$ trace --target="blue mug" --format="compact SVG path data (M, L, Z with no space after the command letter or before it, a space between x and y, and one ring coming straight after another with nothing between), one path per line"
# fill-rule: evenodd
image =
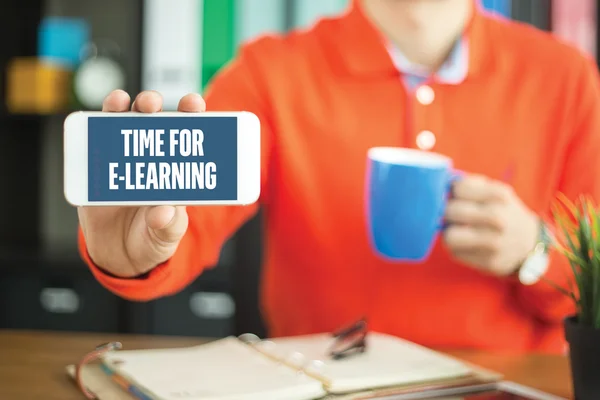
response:
M391 261L401 261L420 262L428 257L443 226L443 217L453 181L460 175L453 168L452 160L440 154L412 149L391 147L375 147L368 150L367 163L366 190L367 222L371 244L380 256Z

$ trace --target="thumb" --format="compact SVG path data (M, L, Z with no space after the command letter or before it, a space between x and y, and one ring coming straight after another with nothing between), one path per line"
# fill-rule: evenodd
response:
M187 230L188 222L188 216L185 206L159 206L148 208L145 216L146 224L151 232L153 237L165 244L173 244L179 242Z

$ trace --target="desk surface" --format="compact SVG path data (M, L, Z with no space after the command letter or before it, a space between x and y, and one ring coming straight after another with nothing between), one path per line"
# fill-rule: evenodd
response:
M83 398L65 372L65 365L76 363L86 353L101 343L117 340L122 342L124 349L171 347L176 347L196 345L206 341L198 338L189 338L86 334L78 333L34 332L4 331L0 330L0 399L15 399L78 400ZM481 366L504 374L507 379L567 398L571 398L571 392L568 360L564 357L539 355L523 356L507 354L497 354L463 351L448 353Z

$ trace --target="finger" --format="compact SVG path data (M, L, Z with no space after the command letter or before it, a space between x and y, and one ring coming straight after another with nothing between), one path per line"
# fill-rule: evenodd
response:
M466 265L476 268L476 269L488 272L493 272L489 267L490 260L492 256L490 252L484 251L460 251L452 254L458 260Z
M176 208L173 206L154 206L156 207L151 207L147 210L145 215L146 223L149 228L153 230L157 230L162 229L168 225L172 220L176 213Z
M130 101L130 97L125 91L121 90L114 90L104 99L102 109L103 112L124 112L128 111Z
M150 113L161 112L163 105L163 101L162 97L158 92L154 91L145 91L138 94L132 105L132 111L135 111L145 113Z
M188 218L185 206L158 206L149 208L146 214L146 222L151 232L153 237L161 243L169 244L178 242L185 233L188 225Z
M183 97L180 101L178 107L178 111L183 112L204 112L206 109L206 104L203 98L198 94L192 93Z
M499 234L493 230L477 227L461 225L452 225L445 230L443 235L444 241L453 254L455 254L466 251L475 251L492 252L496 251L498 246Z
M502 182L492 180L482 175L470 175L462 179L456 181L453 185L453 197L457 199L469 200L476 202L487 202L504 200L509 189L507 185Z
M450 224L464 224L476 226L482 226L497 230L502 229L503 225L502 217L497 207L493 204L476 202L462 199L453 199L448 202L445 213L446 222Z

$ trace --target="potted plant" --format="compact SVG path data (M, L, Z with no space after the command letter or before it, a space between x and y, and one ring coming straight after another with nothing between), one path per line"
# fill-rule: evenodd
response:
M554 237L554 247L568 259L571 267L570 280L570 287L558 289L573 300L576 308L576 313L565 319L564 324L565 336L568 343L574 394L576 400L600 400L600 208L589 198L581 197L578 202L573 202L562 195L553 212L554 225L556 229Z

